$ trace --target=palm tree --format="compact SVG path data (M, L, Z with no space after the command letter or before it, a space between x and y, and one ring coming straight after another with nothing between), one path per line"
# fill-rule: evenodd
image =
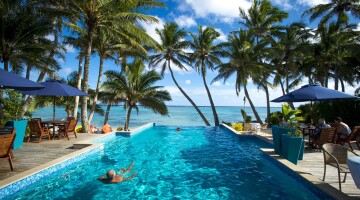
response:
M248 10L248 12L240 8L240 18L244 21L240 21L240 24L244 26L249 30L256 36L256 42L259 42L259 39L271 39L274 35L277 36L283 28L283 27L277 24L278 23L282 22L282 20L288 17L288 14L275 7L272 6L270 0L253 0L251 7Z
M278 40L272 43L271 52L270 58L275 66L275 70L274 85L280 85L284 96L286 94L292 89L296 87L302 80L302 76L300 66L300 64L304 57L308 56L309 52L312 52L312 49L308 39L310 38L310 34L303 23L295 22L285 27L283 32L278 36ZM289 103L290 107L294 109L293 103Z
M256 39L255 42L258 43L262 41L274 42L276 41L275 37L279 36L283 27L277 23L283 22L281 21L289 16L288 14L275 7L272 6L270 0L253 0L251 7L248 10L248 12L240 8L240 18L243 20L239 23L246 27ZM270 119L270 106L269 91L269 87L273 87L272 86L269 81L270 75L273 70L271 66L263 62L262 71L258 71L253 78L255 83L259 89L263 89L266 95L267 109L267 119ZM259 62L264 58L259 57Z
M349 12L354 16L357 18L360 18L360 9L359 0L331 0L329 3L317 5L309 9L304 11L303 16L306 15L310 15L310 22L322 16L323 16L321 20L319 25L323 25L330 21L330 19L336 16L337 16L337 24L345 23L347 24L349 20L348 14Z
M159 53L150 56L150 60L149 67L155 67L162 62L161 71L161 75L163 76L166 69L169 70L173 81L180 91L192 105L196 110L207 126L211 126L208 121L198 107L179 85L175 78L170 64L172 63L176 66L183 70L187 70L183 64L183 63L187 63L189 59L184 50L189 46L188 42L184 40L186 33L183 29L179 29L178 25L175 23L166 23L163 30L156 29L156 32L160 37L162 44L163 51Z
M128 107L127 115L124 129L128 130L131 112L134 108L138 113L138 104L140 104L145 108L151 109L152 111L161 115L168 115L168 110L165 101L170 101L171 98L167 90L159 90L163 87L154 85L157 81L161 80L161 76L153 70L145 72L145 65L140 61L136 60L132 63L128 64L125 74L120 72L114 71L108 71L104 73L108 80L103 83L104 88L107 92L116 93L124 93L126 97L126 103Z
M254 74L262 70L263 64L258 57L262 57L261 53L267 44L264 42L256 43L254 38L249 31L245 30L240 30L237 34L235 33L229 36L229 42L224 43L226 57L229 57L229 62L220 65L215 69L218 69L219 73L214 79L213 82L222 79L225 81L231 76L235 73L235 84L236 94L238 95L242 86L244 89L245 95L248 101L257 120L260 124L264 124L263 123L254 106L252 102L247 89L248 79L255 76Z
M330 23L329 26L323 25L319 27L316 31L315 38L319 42L315 44L315 48L314 63L316 67L314 70L314 76L319 82L327 87L327 85L329 78L333 78L335 82L335 89L338 90L339 81L345 81L351 85L356 79L355 75L357 74L358 68L355 63L349 61L356 60L356 53L358 46L356 43L357 37L356 32L352 31L352 25L345 26L335 23Z
M67 23L67 25L78 32L83 32L86 37L86 46L84 47L85 57L83 83L83 91L88 92L89 71L90 65L90 56L94 37L96 32L100 29L105 29L111 32L117 33L121 35L125 38L133 45L142 46L138 42L132 39L131 35L137 35L135 34L129 34L129 30L128 26L136 27L136 22L140 21L151 22L157 22L158 20L154 17L153 17L139 13L144 9L159 6L163 6L163 4L157 1L137 0L126 1L110 0L70 0L69 12L73 15L70 17L77 20L73 23ZM83 97L82 102L81 113L83 132L88 132L87 103L87 97ZM136 29L129 29L131 30L136 30Z
M207 68L214 70L215 66L213 65L220 65L221 63L220 57L222 52L222 48L221 45L214 45L214 42L220 35L214 28L210 27L203 28L201 25L199 25L197 34L190 33L192 40L190 43L190 47L195 51L193 53L189 53L190 60L195 63L195 68L197 72L201 74L204 85L211 105L214 118L215 126L219 126L219 121L215 106L209 89L206 82L206 74Z

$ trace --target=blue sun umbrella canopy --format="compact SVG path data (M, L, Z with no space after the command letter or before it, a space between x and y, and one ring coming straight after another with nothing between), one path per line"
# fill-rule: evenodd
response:
M53 121L55 121L55 109L56 105L55 98L57 96L88 96L88 94L71 86L61 82L54 80L44 82L40 83L40 84L45 87L42 89L29 91L23 90L25 91L21 91L21 93L29 95L38 96L53 96Z
M44 88L39 90L35 90L29 91L30 90L24 91L20 91L24 94L38 96L88 96L88 94L71 86L61 82L54 80L50 80L52 81L48 81L40 83Z
M305 85L303 86L299 89L293 91L283 96L277 98L271 101L272 102L296 102L315 101L331 100L340 99L356 99L357 97L335 90L326 88L321 86L317 84L308 84L310 85Z
M26 90L35 90L40 89L45 87L42 85L22 77L13 73L7 71L3 69L0 69L0 89L7 89Z

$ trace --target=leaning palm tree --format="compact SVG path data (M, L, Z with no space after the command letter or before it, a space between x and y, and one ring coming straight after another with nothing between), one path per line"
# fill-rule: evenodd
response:
M263 66L263 63L259 59L266 45L266 42L255 43L255 38L251 35L249 31L244 30L240 30L238 34L234 34L229 36L229 42L224 42L226 57L229 57L229 62L223 63L217 67L219 74L214 78L213 82L223 79L225 81L231 76L235 73L235 84L236 94L238 95L242 86L244 89L245 95L250 105L255 116L257 121L261 124L263 123L254 106L248 92L247 86L249 78L255 76L254 74L259 72Z
M184 40L186 33L183 29L179 29L178 25L175 23L165 23L163 30L156 29L156 32L160 37L162 43L163 51L156 54L150 56L150 60L149 67L156 67L158 64L163 63L161 67L161 75L163 76L166 69L169 70L173 81L180 91L192 105L196 110L207 126L211 126L208 121L198 107L179 85L176 80L174 76L173 71L171 67L171 63L183 70L187 70L183 64L183 63L187 63L189 59L184 50L189 46L188 42Z
M310 15L310 21L312 21L322 16L322 18L319 25L323 25L330 21L331 18L336 17L337 17L337 24L345 23L347 24L349 20L348 12L349 13L351 13L354 17L359 18L360 18L360 1L358 0L331 0L329 3L321 4L315 6L309 9L304 11L303 16L306 15Z
M215 106L209 89L206 82L207 67L208 68L213 71L215 67L214 65L220 65L221 63L222 48L221 45L214 45L214 42L220 35L214 28L210 27L203 28L201 25L199 25L197 34L190 33L192 40L190 43L190 47L195 51L188 54L192 62L194 62L196 71L202 76L203 83L205 87L210 103L212 110L214 118L215 126L219 126L219 121Z
M275 42L277 37L281 34L281 30L284 28L280 24L284 19L288 17L287 13L271 5L271 2L268 0L253 0L250 8L246 11L240 8L239 10L241 19L240 24L247 28L256 39L255 42L258 43L262 41ZM263 66L262 70L255 74L257 76L253 77L254 83L259 87L257 88L264 90L266 95L267 109L267 118L270 119L270 108L269 87L272 87L269 81L271 72L273 71L273 67L263 62ZM259 57L259 62L264 58Z
M145 72L145 65L140 61L136 60L132 63L129 63L127 68L125 74L120 72L114 71L108 71L104 73L107 79L103 84L103 88L108 92L115 93L124 93L126 98L126 103L128 106L128 110L126 116L126 120L124 129L128 130L131 113L132 109L134 109L138 112L139 111L138 104L140 104L145 108L151 109L152 111L161 115L168 115L168 110L165 101L170 101L171 99L170 94L165 90L159 90L163 87L154 85L157 81L161 80L161 76L153 70Z
M157 22L157 18L140 13L142 10L153 7L162 6L164 4L156 1L140 0L121 1L117 0L69 0L70 5L68 12L72 14L71 19L76 19L75 22L70 21L67 25L73 30L80 32L83 32L86 37L87 42L84 48L85 52L84 74L83 81L83 91L87 92L89 87L88 85L89 79L90 57L93 40L98 30L103 29L120 34L127 39L128 43L141 47L141 44L131 38L132 35L136 35L133 31L131 35L128 30L137 30L135 29L129 29L128 26L136 27L138 21L153 22ZM83 132L88 132L87 103L87 97L83 97L82 102L81 113ZM119 24L123 24L123 26L117 25ZM123 27L127 27L124 31Z

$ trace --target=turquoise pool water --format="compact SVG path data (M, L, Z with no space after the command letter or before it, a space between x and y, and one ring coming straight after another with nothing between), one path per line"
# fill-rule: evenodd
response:
M317 199L316 196L295 180L280 170L265 157L259 148L268 146L268 144L256 138L250 137L240 137L221 127L183 127L180 133L175 132L176 127L160 126L155 126L130 137L117 136L115 140L105 144L104 151L94 154L90 157L71 166L59 171L26 189L6 199ZM107 170L112 169L118 170L123 167L127 167L132 161L136 161L133 171L139 172L133 180L116 184L104 184L96 180L100 175L105 174Z

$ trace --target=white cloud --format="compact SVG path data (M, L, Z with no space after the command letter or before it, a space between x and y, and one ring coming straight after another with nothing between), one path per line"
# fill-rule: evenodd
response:
M72 68L67 67L60 70L66 74L66 76L70 74L73 70Z
M217 28L214 29L219 33L220 33L220 35L217 39L217 41L222 42L226 42L227 41L227 37L221 29Z
M290 4L289 0L273 0L270 2L275 4L273 5L278 5L282 7L284 10L288 10L292 9L293 6Z
M220 81L214 81L216 82L212 83L212 85L217 86L217 87L222 85Z
M190 83L191 85L191 80L185 80L185 84L189 85Z
M360 22L359 24L358 22L357 27L355 30L356 31L360 31Z
M54 41L54 35L50 34L52 35L48 35L44 37L49 40Z
M182 15L177 17L173 20L181 27L189 28L197 25L196 21L191 17L189 16Z
M70 45L65 45L66 52L69 53L74 53L75 51L74 47Z
M249 0L220 0L222 1L216 0L184 0L181 5L177 8L184 11L187 7L193 10L196 16L197 17L204 18L214 16L218 20L224 22L228 22L230 23L235 19L239 17L239 7L245 10L247 10L251 5L251 1ZM188 5L183 5L183 4L187 4Z
M140 22L141 27L144 28L148 35L149 35L156 41L160 43L161 41L159 36L155 31L156 28L161 29L159 30L163 29L165 23L164 20L156 16L152 16L156 18L157 18L159 22L158 23L152 22Z
M326 4L330 2L330 0L297 0L296 3L300 5L308 6L312 7L320 4Z

